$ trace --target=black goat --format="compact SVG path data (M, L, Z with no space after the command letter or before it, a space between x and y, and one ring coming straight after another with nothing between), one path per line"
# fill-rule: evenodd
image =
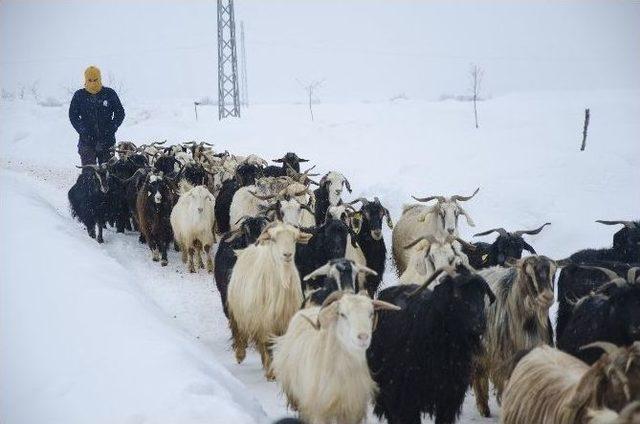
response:
M640 341L640 284L634 281L614 283L602 288L596 293L581 299L576 305L563 333L558 339L558 348L577 357L590 365L600 358L601 352L597 349L581 349L586 345L598 341L611 342L618 346L630 345L635 341Z
M118 233L123 233L125 229L131 231L133 228L131 222L131 211L127 199L126 189L127 185L126 181L133 176L139 168L137 160L133 159L136 156L128 156L119 159L110 165L109 169L113 178L109 178L109 215L108 220L111 226L115 225Z
M595 292L609 281L617 277L626 277L629 270L635 266L640 266L640 264L631 264L619 262L596 261L589 265L582 265L570 264L562 268L558 280L558 311L556 319L556 332L558 341L562 337L566 326L573 314L575 304L578 300Z
M323 176L319 183L319 187L314 191L315 201L316 199L314 216L315 216L316 225L320 225L324 222L328 210L330 206L336 206L343 203L341 196L343 188L344 186L350 194L352 191L349 181L341 174L336 172L329 172Z
M353 293L358 293L361 289L358 285L357 280L358 274L371 275L375 275L375 271L363 266L360 266L351 260L341 258L331 260L308 275L304 277L304 281L318 279L320 288L310 293L308 298L303 302L303 307L314 306L321 306L328 296L335 291L349 291Z
M110 177L107 162L100 165L86 165L79 167L83 169L78 177L76 182L71 188L68 193L68 197L72 216L84 224L90 237L96 239L98 243L103 243L103 229L108 218L109 214L109 181ZM98 230L96 238L96 225Z
M613 261L631 263L636 263L640 262L640 221L606 221L598 220L597 222L607 225L614 225L621 224L625 226L622 229L615 233L613 239L613 245L611 248L593 249L585 249L574 253L568 259L573 263L584 263L589 264L595 261Z
M379 287L385 270L387 249L383 237L382 232L383 218L391 230L393 226L389 211L383 206L378 198L374 196L374 201L371 202L364 198L359 198L350 204L358 202L362 205L359 212L361 219L360 229L357 233L356 241L362 250L365 257L367 266L375 271L377 275L370 274L366 277L365 286L369 296L373 298Z
M201 185L206 185L208 180L208 174L202 164L198 163L187 163L181 171L180 173L182 178L186 179L190 184L194 186Z
M237 259L234 251L245 248L255 242L269 222L265 217L247 217L242 222L239 228L230 233L226 233L221 239L214 260L214 275L216 286L220 294L223 309L225 316L229 316L226 302L228 286L232 271Z
M160 173L149 173L144 180L138 192L136 202L136 206L139 228L142 235L148 244L152 252L153 261L161 261L161 266L166 266L168 262L167 255L167 247L173 240L173 233L170 221L170 213L175 203L174 194L172 187L173 183L169 178Z
M402 310L394 313L379 312L378 325L367 353L367 357L372 376L380 388L375 401L374 412L379 417L384 416L390 424L420 424L422 412L435 418L435 423L453 423L460 414L465 395L471 381L474 356L481 350L481 338L486 328L485 295L492 301L496 298L484 279L461 266L457 268L458 274L450 272L433 291L423 289L443 272L439 270L423 285L401 285L388 288L380 292L379 299L400 306Z
M223 234L230 231L230 207L235 193L241 187L255 184L256 179L260 177L262 172L261 167L251 164L241 164L236 167L235 175L233 180L224 181L221 188L216 197L214 209L216 220L217 229L219 233Z
M288 152L282 158L271 160L277 163L282 163L282 167L274 166L267 166L263 172L265 177L272 177L287 176L289 171L289 167L293 168L293 170L300 174L300 163L305 162L309 160L298 157L296 153Z
M306 290L307 286L314 288L319 288L319 284L316 280L304 281L303 278L332 259L342 258L345 256L347 237L351 231L343 221L336 219L328 219L322 226L306 229L305 232L309 232L313 234L307 244L296 244L295 263L299 273L302 284L303 294Z
M538 234L544 227L552 224L546 223L536 229L532 230L520 230L509 232L502 228L497 228L475 234L474 237L487 235L494 232L498 233L498 237L491 243L485 243L481 242L473 243L475 250L472 250L468 247L464 245L462 249L469 259L470 265L475 269L479 269L497 265L504 266L506 260L510 258L517 259L521 259L523 250L527 251L534 255L536 254L536 250L523 239L523 234L533 235Z
M174 175L179 171L181 167L179 163L173 155L164 154L157 158L154 164L155 171L161 172L165 175Z

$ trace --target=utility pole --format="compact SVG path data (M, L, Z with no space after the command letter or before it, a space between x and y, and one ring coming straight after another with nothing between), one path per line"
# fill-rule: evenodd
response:
M244 23L245 22L241 21L241 82L241 88L240 92L241 100L242 105L246 108L249 104L248 88L247 73L246 52L245 45L245 40Z
M217 0L218 47L218 95L219 117L220 120L228 116L240 117L240 112L238 80L235 28L233 0Z

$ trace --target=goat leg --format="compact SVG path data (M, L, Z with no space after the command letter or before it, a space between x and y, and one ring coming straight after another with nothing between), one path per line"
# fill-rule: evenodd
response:
M103 220L98 220L97 224L98 230L98 232L96 240L98 243L102 243L104 242L103 237L103 228L105 228L105 224Z
M488 404L489 396L489 380L487 371L483 365L477 364L473 378L473 388L476 400L476 405L479 412L483 417L490 417L490 409Z
M194 264L194 256L195 250L192 246L188 248L188 266L189 272L194 273L196 272Z
M238 364L242 363L246 356L246 350L248 345L247 340L240 332L237 326L237 324L231 313L229 315L229 323L232 335L232 346L234 350L236 359Z
M207 260L207 270L209 273L213 273L214 269L213 261L211 255L211 246L209 245L205 245L204 248L205 253Z
M161 266L167 266L168 262L167 253L168 247L168 243L166 242L160 242L159 245L160 245L161 259Z

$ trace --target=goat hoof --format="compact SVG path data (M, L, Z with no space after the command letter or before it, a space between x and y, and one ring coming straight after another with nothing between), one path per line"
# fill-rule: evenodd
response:
M489 418L491 415L489 407L484 408L484 406L480 412L481 415L486 418Z
M99 237L96 239L98 243L104 243L104 241L102 237Z
M240 364L243 362L246 356L246 351L239 351L241 352L236 351L235 354L237 363Z
M153 257L152 256L152 260L155 262L159 262L159 258Z
M276 380L274 372L271 370L269 370L269 371L265 373L265 376L268 381L274 381Z
M168 264L168 260L164 259L162 260L161 261L161 266L167 266Z

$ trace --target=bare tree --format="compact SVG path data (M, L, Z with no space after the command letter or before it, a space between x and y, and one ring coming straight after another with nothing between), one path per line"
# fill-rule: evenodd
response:
M583 130L583 137L580 151L584 151L586 147L586 143L588 127L590 119L590 109L588 108L586 109L585 110L585 114Z
M484 71L476 63L470 67L469 74L471 86L471 93L473 100L474 111L475 123L476 128L479 128L478 119L477 106L477 102L480 97L481 84L482 82Z
M319 98L316 96L317 90L321 87L325 80L315 80L308 83L304 83L297 81L302 85L306 92L308 97L308 102L311 120L314 121L314 117L312 105L320 102Z

